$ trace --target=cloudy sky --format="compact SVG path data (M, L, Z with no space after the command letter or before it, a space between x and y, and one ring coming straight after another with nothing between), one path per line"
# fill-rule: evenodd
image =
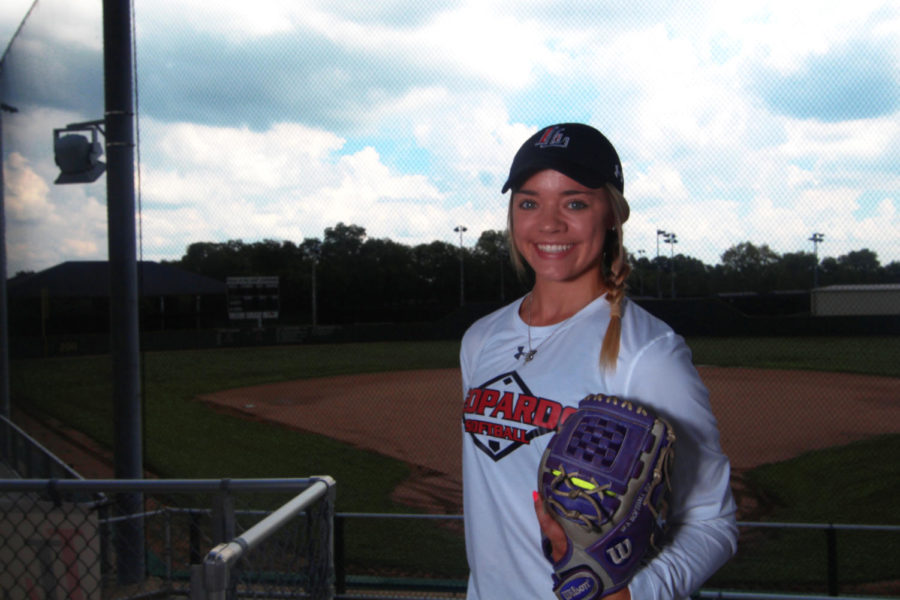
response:
M322 238L324 229L341 221L364 226L369 235L411 244L441 240L458 244L454 226L466 225L465 245L472 245L483 230L504 228L506 199L499 192L515 149L539 126L564 121L586 121L608 134L621 155L632 216L624 231L630 251L657 254L657 228L677 233L676 251L715 265L725 249L746 240L784 252L812 251L811 233L825 233L819 256L837 256L866 247L876 252L883 265L900 258L900 5L893 1L609 2L594 0L383 0L379 2L320 0L135 0L140 156L141 253L147 260L178 259L192 241ZM106 258L105 177L91 185L53 185L52 128L103 117L101 0L39 0L3 63L4 100L19 112L3 114L8 272L43 269L64 261ZM0 6L0 38L7 41L33 3L29 0L5 0Z

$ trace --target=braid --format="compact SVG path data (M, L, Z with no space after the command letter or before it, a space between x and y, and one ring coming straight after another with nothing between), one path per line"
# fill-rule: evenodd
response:
M628 215L628 209L623 195L613 185L607 185L607 190L610 196L615 223L614 228L608 231L604 246L604 278L607 288L607 300L610 305L611 318L603 339L599 360L601 368L614 371L619 352L621 335L623 303L626 292L626 281L631 270L624 247L622 224Z

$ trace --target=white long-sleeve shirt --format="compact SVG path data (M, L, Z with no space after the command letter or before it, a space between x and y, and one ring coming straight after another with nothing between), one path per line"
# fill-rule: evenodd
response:
M601 393L639 402L670 422L676 434L668 540L662 551L635 575L629 585L633 600L662 600L688 597L736 552L735 506L729 486L730 465L720 446L717 424L710 407L708 393L692 363L689 348L669 327L634 303L624 301L620 354L613 373L599 368L600 348L609 318L609 305L604 295L561 324L531 328L531 347L538 350L531 362L525 362L529 330L518 314L522 298L474 323L463 338L460 357L464 395L463 419L463 491L467 556L470 569L467 600L556 599L552 591L552 568L540 549L541 533L533 508L532 491L537 489L537 468L546 445L560 421L588 394Z

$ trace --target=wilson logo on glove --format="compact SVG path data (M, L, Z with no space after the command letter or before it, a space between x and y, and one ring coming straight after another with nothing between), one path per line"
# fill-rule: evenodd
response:
M626 561L632 555L632 545L630 539L626 538L625 539L615 544L606 550L606 552L610 559L614 564L619 565Z
M593 594L597 593L598 588L596 580L590 577L579 577L569 582L560 592L559 596L564 600L586 600L593 597Z

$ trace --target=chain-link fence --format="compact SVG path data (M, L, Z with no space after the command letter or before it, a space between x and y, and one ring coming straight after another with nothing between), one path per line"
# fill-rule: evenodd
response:
M660 49L654 35L608 30L571 33L562 22L572 7L550 2L486 7L491 18L532 15L555 40L568 39L577 54L541 74L530 53L518 83L539 93L531 99L489 82L493 52L480 52L475 63L454 71L476 21L439 2L411 3L406 11L356 11L339 2L282 14L288 3L245 4L193 6L175 16L165 2L135 1L135 72L141 328L145 456L164 474L245 477L327 472L346 482L348 510L406 510L410 502L393 503L400 483L415 483L413 505L438 512L458 512L459 490L433 475L456 475L457 447L437 441L436 429L458 428L459 380L428 373L429 385L408 391L406 380L361 393L339 408L377 425L361 438L402 440L416 452L393 457L416 472L330 444L331 437L349 446L365 444L333 426L338 402L323 393L340 385L330 380L313 391L270 399L281 415L254 399L215 411L193 399L229 387L379 370L447 368L423 346L393 361L359 357L359 348L321 342L457 339L474 317L525 292L508 265L501 184L517 144L558 110L596 124L611 135L622 155L632 211L625 240L632 259L631 291L636 300L687 336L778 336L783 344L817 357L822 346L841 346L867 369L822 357L796 368L870 373L894 379L852 382L866 397L841 406L877 408L877 428L867 429L856 415L837 414L839 443L897 430L897 331L896 180L884 158L898 134L890 118L816 119L767 112L756 84L731 86L730 73L782 74L811 72L799 51L795 64L734 28L706 44L699 37L680 47L712 48L728 69ZM102 143L94 126L104 114L101 2L37 1L0 67L5 205L11 317L0 329L11 336L13 405L62 422L110 448L114 418L109 400L109 293L90 262L107 263L106 175L92 183L58 186L55 135L78 133ZM92 541L55 534L44 544L2 556L50 566L27 575L35 595L59 571L70 581L99 574L91 593L141 595L187 593L192 572L209 548L238 534L289 496L220 502L214 492L168 496L158 491L64 498L52 487L7 501L17 524L41 512L54 532L81 513ZM417 587L456 586L467 570L459 523L346 518L345 584L395 585L398 579L431 578ZM750 529L723 584L778 588L795 575L768 578L811 540L817 550L803 557L802 587L824 592L834 572L842 592L849 577L879 582L889 575L866 572L865 547L897 553L895 533L835 530L837 571L830 570L822 532ZM713 396L726 444L741 436L762 438L736 467L754 467L776 431L796 444L790 456L818 448L824 433L809 423L809 415L826 411L821 390L794 386L797 374L772 375L775 393L728 375L730 388ZM229 276L277 276L280 318L231 320L222 288ZM1 439L7 461L26 477L75 478L67 466L8 428ZM690 20L645 7L625 11L674 43ZM792 367L797 352L743 340L744 356L767 355L765 366ZM865 31L860 64L892 66L895 56ZM759 400L753 418L780 414L755 434L735 408L737 396ZM713 74L682 87L657 84L694 62ZM452 47L432 55L408 42L452 40ZM579 20L579 27L621 27L614 15ZM406 398L431 410L427 420L398 407ZM275 570L254 566L242 575L270 582ZM146 261L174 261L162 277L153 277ZM855 11L871 24L890 15L870 7ZM56 556L98 554L97 568ZM217 448L239 438L248 442L224 459ZM633 63L637 53L616 48L651 48L653 61ZM445 35L415 29L436 19L445 23ZM672 123L702 123L703 139L691 139L691 130ZM856 25L840 22L841 40L861 34ZM591 106L571 102L566 92L586 91ZM704 106L703 115L681 114L687 100ZM829 55L825 36L810 48L813 56ZM294 420L288 427L261 428L259 420ZM780 56L786 61L775 69L752 57ZM379 20L406 12L400 28ZM822 334L868 339L819 341ZM558 66L581 65L577 79ZM222 525L230 510L242 525ZM705 91L688 99L676 89ZM174 265L192 274L183 284ZM900 31L884 25L879 37ZM237 411L247 422L222 416ZM554 40L552 56L566 50Z
M46 448L5 416L0 415L0 478L10 476L26 478L70 479L82 479L81 475Z
M55 599L69 598L110 599L149 597L235 598L241 596L296 598L332 598L334 591L332 535L334 508L334 482L327 478L282 480L0 480L0 587L4 598ZM141 500L139 513L126 512L136 496ZM220 560L226 547L238 549L228 561Z

